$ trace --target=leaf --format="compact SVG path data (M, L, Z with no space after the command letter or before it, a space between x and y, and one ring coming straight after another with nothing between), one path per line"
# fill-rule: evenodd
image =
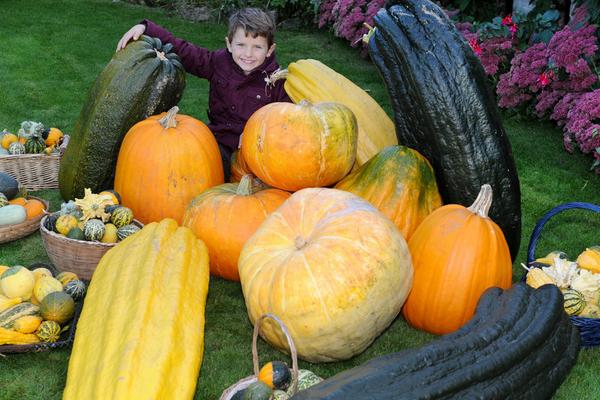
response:
M460 10L463 11L468 7L471 2L471 0L459 0L456 2Z
M600 167L600 160L596 159L595 159L590 168L590 171L592 171L597 168Z
M559 19L560 15L559 11L555 9L551 10L548 10L542 14L542 21L545 22L551 22L556 21Z

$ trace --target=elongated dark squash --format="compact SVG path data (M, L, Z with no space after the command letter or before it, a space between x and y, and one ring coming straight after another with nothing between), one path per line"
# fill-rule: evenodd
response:
M487 83L483 67L464 39L439 7L427 0L388 1L375 17L376 29L369 42L369 53L385 82L391 98L397 135L399 144L416 149L430 161L436 174L439 190L445 203L468 205L475 199L482 184L488 183L498 195L490 211L490 217L502 228L514 260L519 249L521 225L520 194L519 182L510 144L504 131L494 97Z
M505 292L495 287L486 291L480 300L475 315L471 321L456 332L444 336L420 348L407 350L375 358L362 365L343 372L297 394L294 398L299 400L318 399L328 400L339 399L351 400L366 399L431 399L435 398L454 399L474 398L499 399L547 399L551 397L575 363L579 349L579 334L562 309L562 294L555 285L546 285L534 290L521 282Z
M84 188L91 188L94 193L113 188L114 175L118 153L123 137L134 124L150 116L168 110L179 102L185 86L185 74L184 69L177 55L171 52L172 44L163 45L159 39L142 36L139 40L129 43L126 48L116 53L108 64L99 75L90 91L71 135L69 144L60 162L59 177L59 186L62 197L67 200L83 196Z

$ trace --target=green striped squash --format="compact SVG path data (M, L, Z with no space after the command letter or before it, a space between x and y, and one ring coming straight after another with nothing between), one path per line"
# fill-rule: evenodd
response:
M8 149L9 154L13 155L24 154L26 153L25 146L22 144L18 142L12 142Z
M46 147L45 142L43 138L38 136L32 136L31 138L27 139L27 140L24 145L26 153L30 153L34 154L41 153L45 150Z
M577 290L573 289L563 289L564 304L564 308L567 314L571 316L575 316L580 314L586 306L586 301L582 293Z
M0 207L3 207L9 204L9 200L7 198L5 194L0 192Z
M24 316L36 315L40 311L39 307L29 302L24 302L15 305L4 311L0 313L0 328L10 329L14 326L15 321Z
M86 240L91 241L100 241L105 233L105 225L101 220L97 219L89 219L85 224L83 230L84 236Z
M60 292L52 292L45 296L40 305L40 314L44 320L50 320L62 324L70 320L73 316L75 307L73 298L68 294L62 291Z
M123 240L127 237L139 231L141 228L136 225L132 224L128 224L117 229L117 234L118 240Z
M127 207L122 206L117 208L112 211L110 221L118 228L131 224L133 221L134 216L132 210Z
M36 332L36 334L42 342L51 342L49 343L55 342L59 339L60 335L61 329L60 325L54 321L46 320L41 323Z
M82 300L86 292L86 287L85 283L78 279L68 282L63 288L64 292L68 294L72 297L74 301Z

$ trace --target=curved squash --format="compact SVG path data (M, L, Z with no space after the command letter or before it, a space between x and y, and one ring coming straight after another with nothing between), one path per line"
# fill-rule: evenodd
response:
M204 338L204 314L209 278L208 252L206 247L188 228L179 227L173 219L165 219L158 223L148 224L137 234L127 238L108 251L102 258L94 273L77 327L63 399L68 400L91 399L193 399L203 354Z
M304 59L290 63L287 69L279 73L286 78L284 86L285 90L295 104L305 99L314 102L335 102L343 104L352 110L357 119L358 131L356 164L359 166L363 164L385 147L398 144L393 123L381 106L364 90L347 78L321 62L313 59Z
M90 188L94 194L106 189L112 189L117 158L121 142L129 129L136 123L150 116L168 110L179 102L185 86L185 71L177 55L170 52L172 44L163 45L158 39L142 36L139 40L129 43L126 48L116 53L108 64L99 75L90 91L71 135L69 144L60 160L59 183L61 195L66 200L83 197L84 188Z
M497 197L489 215L502 229L509 245L512 259L516 258L521 237L521 214L519 181L509 142L504 130L493 94L490 89L481 63L440 7L427 0L407 0L402 2L391 1L375 15L376 28L368 43L370 55L382 76L390 94L399 144L413 148L425 156L432 164L444 203L467 205L476 197L482 184L489 183Z
M416 151L403 146L391 146L384 149L356 170L337 183L335 187L358 195L377 207L381 212L393 221L408 241L414 231L424 218L434 210L442 205L441 197L438 191L434 173L428 161Z

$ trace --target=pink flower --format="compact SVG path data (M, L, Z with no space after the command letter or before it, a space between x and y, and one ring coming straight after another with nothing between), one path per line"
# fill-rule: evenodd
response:
M545 71L539 76L538 81L542 87L546 86L552 82L552 78L554 77L554 74L552 70L547 70L549 71Z
M510 24L509 30L513 35L515 34L517 30L517 26L516 24L512 24L511 26Z
M469 44L476 55L481 55L482 51L482 49L476 39L470 39L469 42Z
M502 19L502 25L508 26L510 25L514 25L513 21L512 20L512 15L510 14L506 16Z

